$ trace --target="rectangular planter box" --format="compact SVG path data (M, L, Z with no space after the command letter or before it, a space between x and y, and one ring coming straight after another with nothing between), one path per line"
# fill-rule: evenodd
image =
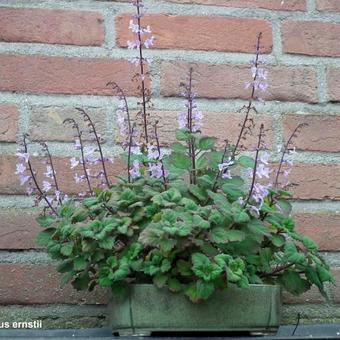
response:
M131 285L129 295L125 300L113 297L108 309L109 320L114 333L122 335L149 335L153 332L190 332L209 331L224 332L247 331L253 333L273 333L278 329L280 322L281 298L281 287L270 285L251 285L249 289L243 289L231 287L223 291L216 291L210 299L201 303L195 304L191 302L182 294L176 294L169 292L166 288L162 289L148 284Z

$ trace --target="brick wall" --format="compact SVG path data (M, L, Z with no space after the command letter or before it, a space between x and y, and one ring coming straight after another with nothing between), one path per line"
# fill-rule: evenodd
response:
M178 96L178 83L183 79L190 64L194 66L200 108L205 112L205 132L224 138L236 138L235 129L242 117L237 111L248 99L243 83L249 79L249 62L258 32L263 31L263 42L268 58L269 79L270 87L266 96L267 104L258 106L258 121L263 121L270 130L267 143L275 150L298 122L309 122L309 127L303 130L297 141L297 164L292 174L292 181L300 183L295 190L294 210L297 220L298 229L315 239L326 256L332 263L336 277L340 277L340 210L340 19L340 1L333 0L145 0L149 8L146 19L152 26L156 40L154 49L147 51L147 56L153 57L151 85L155 114L166 119L162 123L162 141L167 143L175 126L176 113L182 108L183 101ZM128 13L133 9L126 1L106 1L0 0L0 280L0 320L31 318L43 318L45 327L91 327L101 325L105 322L106 293L99 290L94 294L82 294L72 291L69 286L61 291L53 263L32 241L39 229L34 221L35 212L31 207L31 200L25 197L14 175L16 143L22 133L28 130L34 140L48 140L53 153L57 155L57 170L62 169L66 187L71 193L74 189L71 171L65 169L68 158L72 155L71 134L60 124L66 116L77 117L74 107L83 106L92 114L106 140L105 149L109 153L115 154L115 111L118 101L105 86L108 81L117 81L127 90L132 108L136 106L136 86L129 81L132 71L127 61L134 53L126 49ZM295 323L297 313L301 311L304 322L340 322L340 288L329 287L331 302L326 305L315 290L298 299L286 295L283 323ZM118 160L110 171L113 175L118 173L122 165Z

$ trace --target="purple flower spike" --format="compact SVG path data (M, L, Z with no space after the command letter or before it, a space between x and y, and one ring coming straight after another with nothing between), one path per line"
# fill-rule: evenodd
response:
M138 160L134 160L131 168L129 171L130 174L133 179L137 178L141 176L140 169L140 165Z

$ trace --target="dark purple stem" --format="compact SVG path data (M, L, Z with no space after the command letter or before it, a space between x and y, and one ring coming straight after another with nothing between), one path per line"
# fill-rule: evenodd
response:
M101 146L101 143L96 130L95 126L90 117L83 108L76 108L78 111L82 113L85 118L89 123L91 127L91 132L94 134L98 148L100 155L103 171L106 183L108 187L110 187L110 183L108 177L106 169L105 162Z
M259 135L257 148L256 151L255 161L252 178L252 181L250 189L249 194L244 204L244 208L247 205L252 195L254 188L256 177L257 167L259 154L261 147L264 130L264 125L262 124L261 123Z
M140 70L141 84L142 102L143 116L143 120L145 139L146 144L148 144L148 128L147 130L148 124L147 119L146 104L145 83L145 78L144 80L145 75L144 70L143 46L141 35L141 28L142 30L141 23L140 4L140 0L137 0L136 3L137 12L138 34L137 33L139 44L139 60Z
M262 32L260 32L258 36L256 48L256 54L254 66L256 67L256 71L254 76L253 79L253 83L252 87L251 96L248 104L246 107L246 115L244 120L234 149L231 156L232 161L235 157L236 153L242 138L246 125L248 121L250 112L253 106L253 102L255 98L255 82L257 78L258 74L258 64L260 52L260 44L262 36Z
M293 138L295 137L297 132L304 126L307 124L299 124L294 130L292 134L290 136L287 142L284 147L284 149L282 153L278 169L276 175L274 186L276 189L278 185L279 176L280 176L284 160L285 155L287 154L289 147L292 143Z
M161 155L161 151L158 134L157 127L158 121L156 121L154 127L155 137L157 146L158 154L158 161L161 163L162 175L163 180L164 184L164 189L167 190L167 183L166 179L165 172L164 164L162 159L160 159Z
M54 169L54 167L51 154L49 150L48 146L45 142L41 144L43 145L43 147L45 150L48 156L50 165L52 170L52 173L55 185L56 190L60 192L59 187L57 182L56 173ZM62 201L60 197L59 197L58 201L61 206L62 202Z
M131 151L133 140L133 135L135 126L133 126L129 135L128 155L128 162L127 167L128 181L130 184L131 180L130 170L131 166Z
M93 194L93 190L92 189L90 180L86 170L86 162L84 152L84 148L82 138L82 133L79 128L79 126L74 119L71 118L65 119L63 123L69 122L67 123L72 123L72 127L77 130L77 138L79 139L82 162L82 165L85 177L89 188L90 194Z
M108 86L112 86L113 90L117 90L119 96L124 100L126 111L128 123L129 134L131 135L132 133L132 128L131 119L130 115L129 108L126 96L124 90L116 83L114 82L110 82L106 85Z
M212 188L213 193L216 189L216 185L217 187L218 180L223 172L223 170L221 171L219 170L216 175L215 178L214 183L212 187ZM223 163L227 152L229 143L227 139L225 142L225 144L224 151L222 156L221 159L221 163Z
M47 198L45 194L41 189L38 183L31 163L29 159L28 159L27 163L28 163L29 170L34 183L41 197L44 199L48 206L57 217L58 215L58 214L54 207L52 205ZM23 144L25 153L28 153L28 149L26 139L27 135L24 135L23 138Z
M192 78L193 70L194 69L190 68L189 73L189 81L187 97L188 101L188 112L187 117L188 127L190 134L193 132L192 127L193 117L192 119L193 107L193 103L192 82ZM196 154L195 150L194 139L190 138L188 142L189 152L190 157L191 157L192 164L192 168L190 174L190 183L192 184L196 184Z

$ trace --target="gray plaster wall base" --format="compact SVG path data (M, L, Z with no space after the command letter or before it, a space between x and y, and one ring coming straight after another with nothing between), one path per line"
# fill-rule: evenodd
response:
M192 303L182 294L176 294L169 292L166 288L159 289L153 285L131 285L128 298L124 299L113 298L108 308L108 316L113 332L122 335L149 335L153 332L167 332L171 331L186 332L211 332L242 331L268 333L276 332L280 324L281 296L281 290L280 286L260 285L251 285L249 289L242 289L231 287L224 291L215 292L209 300L196 304Z

